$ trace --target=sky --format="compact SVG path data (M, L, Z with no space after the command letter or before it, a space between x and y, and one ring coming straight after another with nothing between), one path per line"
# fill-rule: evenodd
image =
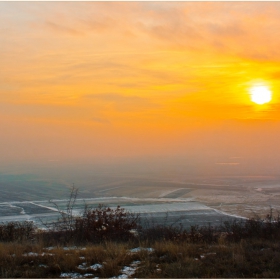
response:
M280 172L278 161L280 150L280 67L280 2L0 2L0 145L1 167L27 163L82 162L105 160L119 162L132 159L167 161L171 163L196 161L217 168L223 173L223 168L237 168L244 173L261 172L267 174ZM259 105L251 101L250 88L257 84L265 85L272 92L272 101Z

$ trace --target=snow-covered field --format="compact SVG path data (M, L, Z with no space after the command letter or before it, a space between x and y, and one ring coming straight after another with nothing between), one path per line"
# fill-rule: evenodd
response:
M201 223L216 222L230 218L246 217L247 218L268 213L270 206L277 211L280 200L280 180L273 178L254 177L230 178L225 177L189 182L177 179L169 181L165 180L137 179L123 181L115 181L105 185L101 184L95 188L91 187L80 187L80 191L73 210L74 215L81 214L85 206L96 207L100 204L107 205L111 207L115 207L119 205L129 211L142 214L142 217L155 219L160 222L166 217L167 212L171 223L177 220L183 221L188 224L195 223ZM0 222L32 220L39 224L41 220L47 221L54 220L59 216L57 209L64 210L68 201L67 195L59 195L51 190L49 197L53 195L59 199L53 199L53 203L46 199L47 187L34 188L31 197L37 198L24 201L19 199L18 190L22 189L18 180L15 195L13 195L13 187L8 188L3 194L2 201L0 204ZM39 196L45 189L44 196ZM22 188L28 186L26 181ZM27 192L31 192L32 188L30 187ZM6 196L7 202L3 201Z
M236 218L238 216L230 215L198 202L192 201L189 199L174 199L160 198L146 199L122 197L109 197L100 199L94 198L85 200L77 199L73 213L77 215L81 214L84 208L85 203L91 207L95 207L99 204L105 204L110 206L113 208L119 205L129 211L135 213L139 213L141 218L142 222L149 220L154 224L172 224L179 222L188 226L195 224L206 224L210 222L212 224L219 223L223 220L229 219L233 216ZM27 202L18 202L0 203L0 222L15 221L23 221L25 220L34 221L37 225L42 226L42 221L46 222L57 219L59 216L57 209L52 203L45 201ZM65 209L68 200L56 200L55 202L59 208L61 210Z

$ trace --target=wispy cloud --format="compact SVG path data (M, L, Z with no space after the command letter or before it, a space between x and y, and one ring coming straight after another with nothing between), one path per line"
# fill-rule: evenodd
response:
M84 98L89 99L100 101L106 104L112 104L116 110L121 111L143 111L153 109L157 109L161 107L158 103L154 102L151 98L147 98L138 96L127 95L127 96L119 94L107 93L103 93L105 94L87 94L83 96Z
M83 33L82 31L71 27L65 26L64 25L49 21L46 21L45 23L46 27L51 29L52 30L61 34L68 34L78 36L84 35L84 31Z

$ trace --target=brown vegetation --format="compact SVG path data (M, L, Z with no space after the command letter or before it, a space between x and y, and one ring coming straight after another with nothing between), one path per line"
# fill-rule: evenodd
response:
M94 209L86 209L81 217L75 217L69 212L62 212L62 218L50 225L47 231L38 230L31 222L21 223L17 222L0 225L0 278L7 278L105 278L116 277L120 275L135 278L280 278L280 245L280 222L279 217L273 218L272 211L266 219L252 219L227 222L217 227L208 226L204 227L193 226L188 231L181 226L152 226L144 228L139 227L139 217L119 207L113 209L102 205ZM70 209L73 205L74 199L69 205ZM136 229L138 234L131 233ZM130 250L137 246L138 250Z

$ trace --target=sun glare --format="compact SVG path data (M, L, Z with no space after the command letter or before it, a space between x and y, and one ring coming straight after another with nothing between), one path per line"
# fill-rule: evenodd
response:
M261 105L267 103L271 101L272 95L272 94L268 87L263 85L256 85L250 88L251 99L253 102Z

